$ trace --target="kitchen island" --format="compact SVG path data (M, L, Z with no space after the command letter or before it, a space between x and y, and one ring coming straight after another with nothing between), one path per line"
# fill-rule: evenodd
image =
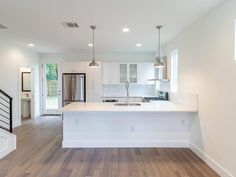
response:
M100 147L177 147L188 147L189 137L189 127L193 118L197 111L198 107L184 104L178 104L167 101L161 101L159 102L143 103L139 106L117 106L113 103L73 103L66 106L61 110L63 114L63 139L62 146L65 148L77 148Z

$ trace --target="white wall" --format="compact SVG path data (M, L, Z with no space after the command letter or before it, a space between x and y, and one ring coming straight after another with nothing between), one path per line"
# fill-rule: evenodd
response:
M0 40L0 88L8 94L13 97L13 125L14 127L19 125L21 121L19 113L19 105L20 91L19 93L20 87L19 89L20 85L19 79L20 81L20 75L19 77L20 69L18 69L22 66L35 66L39 65L38 55L36 53L32 52L29 50L19 47L16 46L8 42Z
M236 62L234 58L235 22L236 16L236 0L229 0L213 11L197 23L182 34L166 45L166 51L170 54L171 50L178 48L179 50L179 91L184 92L197 93L199 96L199 114L195 119L191 126L191 141L193 149L202 151L200 153L206 160L210 164L223 176L230 176L229 172L234 176L236 176L236 170L235 166L236 162L236 143L235 139L236 131L236 111L235 107L236 103Z

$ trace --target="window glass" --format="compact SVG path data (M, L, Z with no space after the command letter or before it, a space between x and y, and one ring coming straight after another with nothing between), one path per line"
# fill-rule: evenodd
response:
M179 53L177 48L175 51L174 49L171 53L171 92L177 93L178 91L178 63Z

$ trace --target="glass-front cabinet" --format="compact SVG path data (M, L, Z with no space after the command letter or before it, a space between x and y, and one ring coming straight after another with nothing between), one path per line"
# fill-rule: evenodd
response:
M155 83L147 81L150 79L154 79L154 71L153 62L146 63L103 63L102 66L102 77L103 85L111 85L122 84L128 81L133 84L142 84L140 85L146 84L150 85Z
M129 67L130 71L129 69L129 82L132 83L137 83L137 64L130 64Z
M120 83L124 83L128 81L128 69L127 64L120 64Z
M120 64L120 83L124 83L128 81L128 82L133 83L137 83L137 64Z

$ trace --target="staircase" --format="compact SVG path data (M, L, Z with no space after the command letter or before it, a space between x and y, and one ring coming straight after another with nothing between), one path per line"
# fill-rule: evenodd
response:
M13 133L12 116L12 97L11 97L2 90L0 88L0 159L2 158L11 152L16 149L16 137Z

